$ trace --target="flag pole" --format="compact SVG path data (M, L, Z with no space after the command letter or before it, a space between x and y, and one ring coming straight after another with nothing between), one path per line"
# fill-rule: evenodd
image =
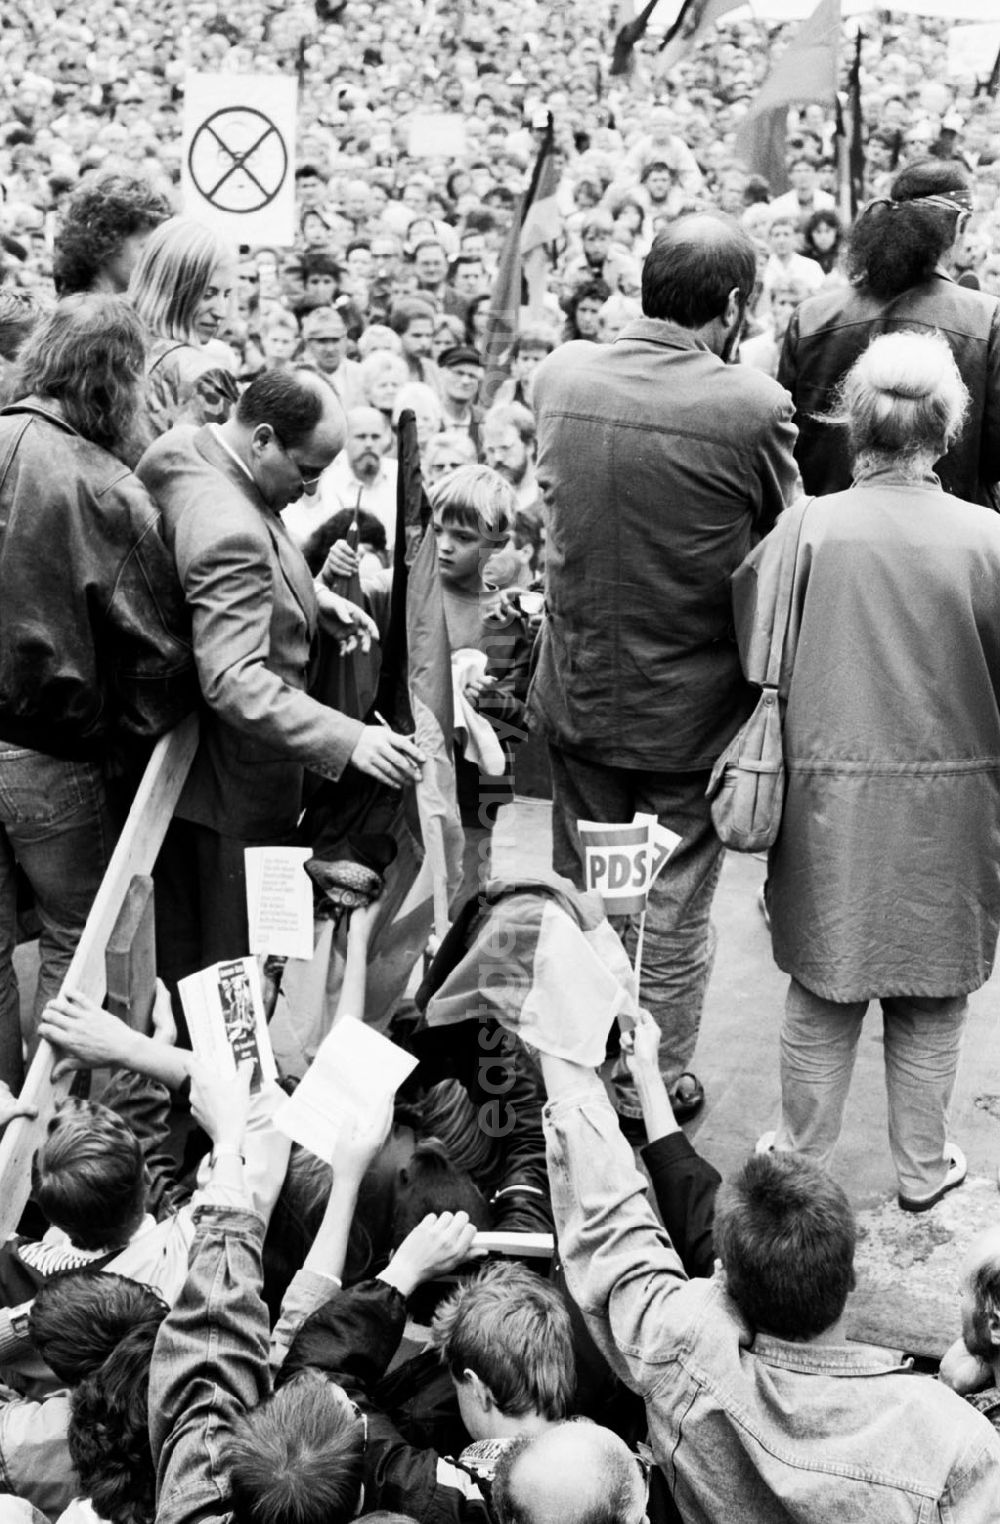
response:
M634 964L634 973L637 998L640 990L647 910L647 905L644 906L639 918Z

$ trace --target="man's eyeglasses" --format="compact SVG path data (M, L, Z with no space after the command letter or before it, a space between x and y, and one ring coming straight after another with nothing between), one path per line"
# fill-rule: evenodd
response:
M272 436L281 451L297 470L303 489L307 490L316 486L321 478L325 467L312 474L307 474L278 434L272 427Z

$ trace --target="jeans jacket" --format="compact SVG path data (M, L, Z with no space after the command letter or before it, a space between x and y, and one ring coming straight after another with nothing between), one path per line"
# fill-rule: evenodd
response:
M645 1399L653 1451L687 1524L792 1524L840 1524L877 1519L882 1524L928 1524L932 1521L995 1522L1000 1491L1000 1440L988 1421L940 1384L910 1373L887 1353L866 1347L787 1342L750 1331L718 1278L691 1282L646 1200L645 1187L600 1081L582 1078L580 1092L550 1104L545 1117L554 1210L567 1281L598 1345L629 1386Z
M179 1297L157 1335L150 1375L149 1398L150 1445L156 1472L157 1524L205 1524L230 1517L228 1478L221 1460L226 1435L234 1421L270 1395L268 1312L259 1292L262 1284L261 1247L265 1229L264 1219L236 1205L210 1205L197 1210L187 1278Z

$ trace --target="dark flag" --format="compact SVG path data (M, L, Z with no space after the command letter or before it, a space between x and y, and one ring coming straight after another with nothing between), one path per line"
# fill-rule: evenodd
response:
M850 193L850 214L852 221L866 201L864 138L864 124L861 91L861 48L863 39L860 29L856 36L854 57L851 65L848 82L848 173Z
M684 59L696 44L704 40L710 27L730 11L739 8L732 0L686 0L675 21L666 33L659 49L667 55L660 64L661 70L668 71Z
M610 73L614 77L631 74L634 64L634 48L646 32L650 18L659 0L649 0L641 12L618 30L615 40ZM693 0L685 0L683 10L687 10Z
M540 250L544 259L544 247L558 236L561 222L555 200L557 184L552 156L554 129L550 112L547 127L536 159L528 187L515 211L502 248L488 312L482 348L485 370L479 401L488 408L510 370L511 351L518 329L522 283L522 254Z

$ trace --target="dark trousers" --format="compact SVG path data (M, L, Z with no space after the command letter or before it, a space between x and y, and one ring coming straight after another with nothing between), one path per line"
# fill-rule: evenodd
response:
M179 979L217 962L248 955L249 945L244 848L252 843L221 835L207 827L175 818L171 821L154 869L155 913L158 974L173 989Z

